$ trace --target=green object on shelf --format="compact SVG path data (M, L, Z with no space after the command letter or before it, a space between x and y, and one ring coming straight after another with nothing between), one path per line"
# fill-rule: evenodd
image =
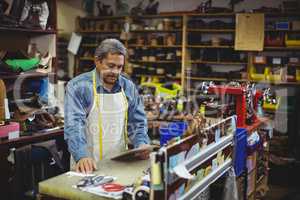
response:
M155 96L160 96L167 99L169 98L173 98L177 96L182 90L182 88L179 84L173 83L157 83L149 82L145 82L140 85L143 87L148 87L155 88Z
M40 61L38 58L34 58L30 59L9 59L4 62L12 68L12 70L17 71L20 69L23 71L27 71L32 69L38 66L38 65Z

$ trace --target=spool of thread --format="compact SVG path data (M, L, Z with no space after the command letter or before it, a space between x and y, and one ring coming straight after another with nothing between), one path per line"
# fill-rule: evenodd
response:
M133 193L133 200L146 200L150 199L150 188L146 186L142 185L143 186L140 186L136 188L135 189Z
M161 188L161 182L162 184L161 177L161 172L160 163L155 161L155 153L151 153L150 155L151 163L151 182L154 189L157 188Z

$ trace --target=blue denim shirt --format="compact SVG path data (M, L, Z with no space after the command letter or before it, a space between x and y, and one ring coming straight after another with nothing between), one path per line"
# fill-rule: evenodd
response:
M66 87L66 90L64 106L64 119L65 123L64 128L64 137L67 142L69 150L76 162L81 158L90 155L87 149L87 139L85 135L85 129L87 117L93 105L93 74L96 70L94 70L80 75L69 81ZM97 84L97 93L115 93L120 92L122 87L128 100L128 136L130 141L136 149L140 144L149 144L149 139L147 133L147 121L142 100L137 91L135 84L123 75L120 75L118 80L110 92L105 89L102 85L97 74L96 84Z

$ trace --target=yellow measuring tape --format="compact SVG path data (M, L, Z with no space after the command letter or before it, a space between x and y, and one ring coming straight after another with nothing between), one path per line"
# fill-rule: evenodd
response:
M122 94L124 99L125 107L125 120L124 131L125 149L128 149L128 145L127 147L128 141L127 127L128 123L128 102L125 94L123 88L122 89ZM103 158L103 138L102 121L102 116L99 111L98 121L99 129L99 146L100 160L104 159ZM97 95L96 84L96 73L93 73L93 88L94 98L96 98L96 104L100 111L100 103L99 99Z

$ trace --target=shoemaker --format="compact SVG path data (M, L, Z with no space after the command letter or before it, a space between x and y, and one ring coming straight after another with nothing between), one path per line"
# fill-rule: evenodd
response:
M64 132L68 147L71 154L71 168L75 168L77 172L89 173L96 170L96 163L98 164L105 159L109 159L118 154L125 151L129 142L136 148L144 148L149 146L149 139L147 133L147 121L142 100L139 95L134 83L122 74L122 71L125 63L126 49L122 43L115 39L105 39L95 51L95 69L89 72L81 74L70 81L66 88L65 105L65 125ZM147 159L150 152L146 150L136 155L142 159Z

